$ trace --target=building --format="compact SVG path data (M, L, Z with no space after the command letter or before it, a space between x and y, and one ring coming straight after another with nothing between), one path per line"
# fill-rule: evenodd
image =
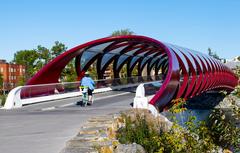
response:
M3 80L3 86L2 90L5 92L10 90L17 86L17 82L18 83L20 79L25 77L25 73L26 69L24 65L23 65L8 63L4 60L0 59L0 73L2 74Z
M228 61L224 64L234 71L235 69L236 71L237 67L240 67L240 56L236 56L235 58L228 60L226 60Z

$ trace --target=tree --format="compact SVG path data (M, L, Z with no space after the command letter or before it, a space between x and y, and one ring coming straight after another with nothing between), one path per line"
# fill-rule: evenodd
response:
M39 45L38 44L37 49L27 50L23 50L17 51L14 55L14 59L15 60L11 61L17 64L25 65L26 67L26 77L23 77L19 79L18 85L22 85L25 84L25 81L32 77L35 73L39 71L42 67L48 63L54 58L66 51L67 47L62 43L58 41L55 41L54 45L49 49L43 46ZM62 78L66 78L63 80L70 81L75 81L76 79L74 72L75 72L74 63L72 60L65 68L62 73Z
M212 52L211 48L208 48L208 55L218 60L222 60L221 59L217 54L216 52Z
M237 60L240 61L240 56L239 57L238 55Z
M208 48L208 54L209 56L213 56L213 51L212 53L211 48Z
M52 59L56 57L67 50L67 47L65 46L66 45L58 41L55 41L55 43L53 47L52 46L51 51Z
M51 57L50 50L45 47L44 47L40 45L38 45L36 51L38 54L38 60L37 58L35 62L36 66L35 69L36 73L38 71L51 60Z
M111 36L115 36L128 35L132 35L135 33L132 31L129 30L131 29L123 29L121 30L117 30L112 33Z
M38 45L36 51L37 51L39 55L39 59L42 59L44 64L47 64L51 59L51 55L50 50L45 47L44 47L40 45Z
M63 70L60 77L61 77L61 79L65 82L73 82L77 80L75 69L74 62L74 60L71 60L66 66Z
M26 82L25 78L26 77L22 76L18 79L17 86L24 86Z
M36 61L39 57L39 55L36 50L21 50L19 51L14 54L14 58L13 62L17 64L25 65L26 67L26 79L28 79L33 76L33 75L36 71Z

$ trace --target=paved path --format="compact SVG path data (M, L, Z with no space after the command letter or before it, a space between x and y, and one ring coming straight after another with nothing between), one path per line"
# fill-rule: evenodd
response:
M118 112L122 110L130 108L130 103L133 102L134 93L129 93L117 91L112 91L107 93L101 94L95 96L95 102L93 106L83 107L78 106L74 104L80 99L78 97L45 103L27 106L22 109L13 110L9 111L4 110L0 110L0 152L11 153L58 153L64 146L66 141L70 139L77 134L81 125L86 122L86 120L93 116Z

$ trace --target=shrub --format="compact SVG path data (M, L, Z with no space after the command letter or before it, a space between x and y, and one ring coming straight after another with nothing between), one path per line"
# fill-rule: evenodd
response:
M233 96L234 95L239 98L240 98L240 85L236 86L233 92Z
M0 106L4 106L6 99L6 95L0 95Z
M209 119L208 126L212 133L212 137L214 138L214 142L224 148L231 149L235 148L234 149L236 152L239 151L240 151L240 128L236 127L235 123L231 120L226 117L224 111L220 109L216 109L214 110L213 110L209 117Z
M117 139L118 137L120 143L128 144L134 142L143 146L147 152L151 153L156 152L188 152L210 152L216 149L216 145L213 142L213 138L212 140L210 132L206 126L204 122L198 122L196 126L194 123L196 117L190 117L186 123L186 129L185 129L177 124L175 119L172 126L169 131L163 128L163 124L158 124L158 129L154 125L157 123L153 120L151 121L144 115L136 114L135 118L130 117L129 115L123 114L122 117L125 121L125 126L118 130L117 135ZM179 109L179 103L175 104L176 106L172 107ZM179 110L171 112L179 112Z
M134 119L129 116L125 114L122 114L122 118L123 118L125 122L125 126L124 127L119 129L117 133L117 138L118 138L120 143L126 144L136 142L136 143L141 145L149 152L155 152L159 150L159 144L157 140L158 134L157 130L155 129L153 125L155 123L147 123L146 116L144 115L136 114L135 119Z

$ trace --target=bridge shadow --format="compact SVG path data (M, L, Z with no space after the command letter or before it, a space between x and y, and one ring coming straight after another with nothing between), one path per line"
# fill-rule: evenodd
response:
M217 105L223 100L225 96L222 94L217 92L211 93L203 93L199 95L194 97L187 100L186 103L185 107L188 109L212 109Z

